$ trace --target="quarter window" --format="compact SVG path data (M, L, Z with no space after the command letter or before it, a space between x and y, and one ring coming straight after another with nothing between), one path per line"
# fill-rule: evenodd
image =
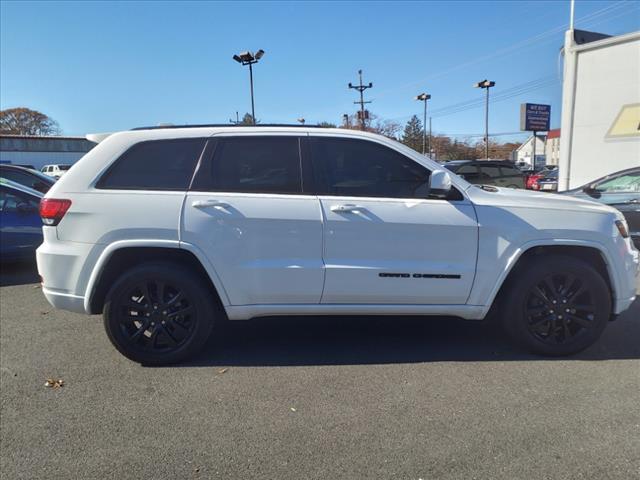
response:
M428 181L430 172L425 168L391 149L369 141L333 138L311 138L310 143L315 175L319 180L319 193L329 195L401 198L426 198L428 194Z
M205 165L200 170L192 188L196 190L228 192L257 193L286 193L293 194L302 192L302 183L299 138L292 136L269 137L265 136L252 137L246 136L222 138L218 140L211 165Z
M192 139L162 140L143 142L133 146L120 157L99 181L96 188L107 189L171 190L187 190L196 164L204 146L206 139Z

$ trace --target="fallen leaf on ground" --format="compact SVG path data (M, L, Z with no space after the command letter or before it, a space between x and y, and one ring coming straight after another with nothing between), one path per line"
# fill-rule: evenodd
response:
M64 385L64 380L62 379L56 379L48 378L45 383L45 387L56 389L62 388Z
M223 374L229 369L227 368L223 368L221 369L220 369L216 372L219 374Z

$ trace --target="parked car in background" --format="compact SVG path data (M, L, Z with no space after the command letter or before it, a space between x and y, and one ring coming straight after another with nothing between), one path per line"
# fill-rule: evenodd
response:
M4 178L38 191L42 193L46 193L56 180L52 177L46 175L40 172L19 166L15 165L9 165L5 164L0 166L0 178Z
M124 356L144 364L174 363L193 355L204 345L216 322L279 315L450 315L479 321L493 311L514 340L532 352L550 355L574 354L595 342L612 317L629 308L635 297L640 254L628 239L626 221L618 210L590 201L491 186L474 186L408 147L383 136L353 130L291 126L203 127L150 128L114 133L86 155L45 196L39 207L46 239L36 253L43 294L54 307L89 314L102 313L108 338ZM494 161L493 168L502 176L514 166Z
M41 172L47 175L58 179L68 171L72 166L68 164L53 164L51 165L46 165L42 167Z
M556 169L549 172L543 177L534 182L532 189L537 190L551 192L557 191L558 187L558 170Z
M4 262L30 258L35 259L35 249L43 242L42 223L38 210L42 194L38 191L0 177L0 260Z
M473 184L490 185L511 188L525 188L525 175L516 167L514 163L509 161L489 160L458 160L448 162L443 166Z
M539 186L537 182L542 179L546 176L552 171L557 169L557 165L546 165L541 169L525 171L525 187L528 189L539 190Z
M605 176L579 188L561 192L562 194L585 199L593 200L616 208L624 215L630 231L630 235L636 247L640 250L640 167L624 170Z

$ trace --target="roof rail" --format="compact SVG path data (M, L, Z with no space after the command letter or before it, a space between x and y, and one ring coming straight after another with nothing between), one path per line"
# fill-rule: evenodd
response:
M317 125L286 124L268 124L246 125L231 124L228 123L224 124L200 124L178 125L164 125L140 127L133 128L130 130L151 130L166 129L189 128L226 127L294 127L303 128L308 127L327 128Z

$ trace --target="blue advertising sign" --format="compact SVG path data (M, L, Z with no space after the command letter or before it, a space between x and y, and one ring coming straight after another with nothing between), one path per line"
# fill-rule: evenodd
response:
M521 125L520 127L522 131L548 131L550 127L550 105L525 103L521 105L520 115Z

